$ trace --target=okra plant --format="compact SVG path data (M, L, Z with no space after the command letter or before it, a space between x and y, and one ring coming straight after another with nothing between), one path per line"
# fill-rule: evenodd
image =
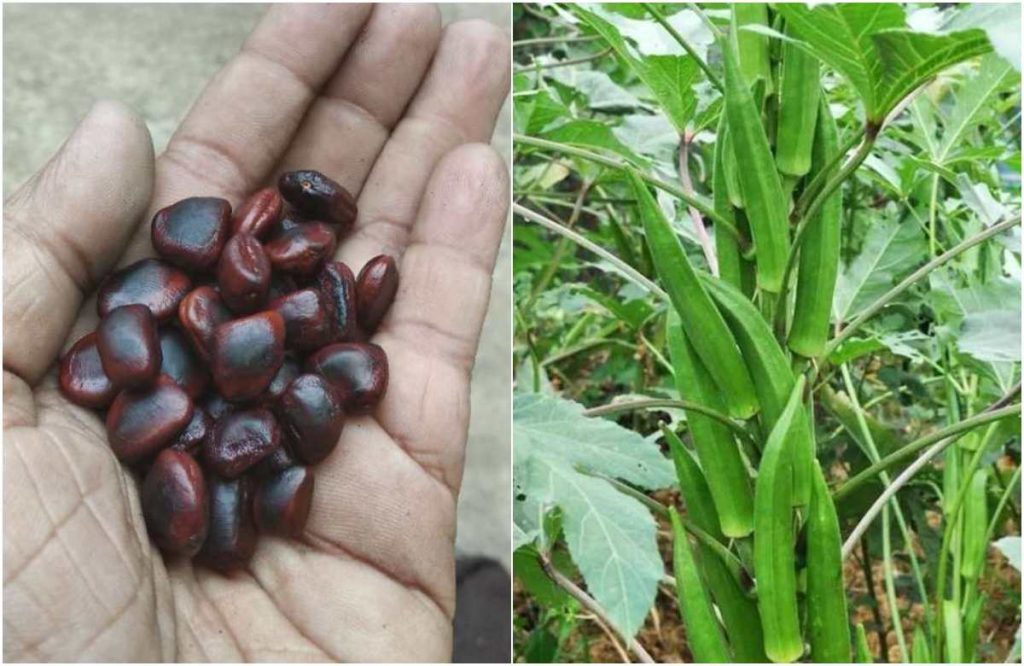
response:
M1020 70L1019 5L793 4L517 4L514 51L516 391L514 406L516 650L521 661L989 661L1019 658L1020 419Z

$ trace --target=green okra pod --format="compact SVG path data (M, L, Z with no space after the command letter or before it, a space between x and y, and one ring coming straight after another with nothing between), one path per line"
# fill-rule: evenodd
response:
M812 493L806 520L807 593L806 597L808 633L812 660L817 663L844 663L850 661L850 634L845 587L843 579L842 543L838 517L826 482L819 465L815 463L812 467Z
M820 89L820 66L818 60L798 44L786 40L782 45L782 60L779 99L779 108L776 135L776 163L779 171L790 176L802 176L810 172L812 161L812 148L818 116ZM791 34L787 28L786 35Z

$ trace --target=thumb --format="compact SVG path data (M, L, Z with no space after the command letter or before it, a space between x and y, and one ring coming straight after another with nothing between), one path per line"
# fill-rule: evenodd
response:
M149 202L153 179L153 149L149 134L142 119L121 103L102 101L96 103L56 154L5 203L3 295L4 367L34 386L56 358L84 299L119 257Z

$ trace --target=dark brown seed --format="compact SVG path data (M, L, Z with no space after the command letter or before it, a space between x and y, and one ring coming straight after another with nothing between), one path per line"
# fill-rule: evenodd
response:
M226 244L217 268L218 283L222 300L235 312L245 314L258 310L266 301L271 275L271 265L267 255L259 242L254 236L245 233L233 236Z
M358 336L357 319L356 281L351 269L344 263L337 261L330 261L325 264L318 277L318 286L331 305L333 324L332 342L354 341Z
M285 322L286 344L299 350L310 350L319 348L331 342L331 336L333 329L329 304L318 289L306 288L281 297L271 302L269 308L279 313Z
M118 390L103 370L97 345L97 334L93 332L87 334L74 343L61 359L58 377L61 392L70 401L81 406L94 409L105 409L117 395Z
M338 343L323 348L308 358L306 364L306 372L314 372L326 378L336 389L346 412L365 412L373 408L385 393L388 381L388 364L386 355L382 348L374 344L366 343Z
M265 408L233 412L220 419L204 443L203 450L203 459L206 467L224 478L235 478L267 456L280 445L281 431L273 414Z
M232 220L231 229L232 234L245 233L261 239L278 221L281 215L283 204L282 198L275 188L269 187L255 192L246 199L236 212Z
M157 259L149 258L130 265L108 277L99 289L97 297L97 306L99 317L105 317L112 310L123 305L138 304L147 306L158 321L165 321L174 316L181 300L191 289L191 280L184 272Z
M378 255L365 264L356 281L357 310L360 326L368 335L374 332L393 302L398 286L398 273L395 261L392 257L385 255Z
M312 276L324 261L333 255L336 242L335 234L331 227L321 222L307 222L273 235L268 241L264 249L271 264L275 270L299 276Z
M97 344L104 371L113 383L120 388L140 388L152 384L160 373L162 354L155 321L149 309L141 304L117 307L102 319L97 330Z
M118 459L129 465L144 461L172 442L190 421L194 406L189 396L169 378L161 376L153 386L144 389L123 391L117 396L107 412L106 425L110 445Z
M159 454L145 477L141 492L141 503L147 529L151 538L162 551L191 557L198 552L206 538L209 522L209 504L205 480L200 466L189 454L176 450L166 449Z
M161 373L167 375L172 379L194 399L198 398L205 390L209 382L209 374L193 352L183 333L173 328L165 328L159 332L159 341L162 358Z
M267 311L228 322L216 328L211 357L212 372L214 383L223 397L230 401L237 402L256 398L268 387L284 360L284 321L276 311Z
M357 207L354 197L340 184L321 173L313 170L285 172L279 179L278 186L285 200L307 219L315 219L341 225L347 229L357 216Z
M265 479L260 485L254 499L254 513L257 526L262 532L295 538L301 535L307 522L314 489L314 475L310 468L298 466L289 468Z
M274 405L287 388L292 381L302 373L301 366L296 360L287 356L263 395L263 401L264 405L270 407Z
M207 436L211 432L215 422L206 409L198 405L194 407L192 418L188 424L176 438L170 448L188 453L195 456L199 454Z
M231 213L230 204L224 199L209 197L192 197L180 201L157 212L152 221L151 230L152 245L158 254L172 264L191 271L205 271L215 265L227 239Z
M224 572L228 572L245 566L255 551L257 536L252 514L252 481L248 476L228 481L208 474L207 485L210 510L209 527L206 540L197 556L197 561L211 568Z
M292 381L278 402L278 411L281 416L281 423L292 451L298 459L308 464L315 464L325 459L337 446L344 424L344 413L337 392L327 380L319 375L305 374Z
M232 313L223 302L217 290L211 286L201 286L188 293L182 300L178 308L178 320L189 339L194 350L204 360L209 360L215 327L232 319Z

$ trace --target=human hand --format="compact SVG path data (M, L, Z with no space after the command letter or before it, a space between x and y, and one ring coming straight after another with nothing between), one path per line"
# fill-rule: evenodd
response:
M143 121L118 103L98 103L52 160L6 203L4 231L4 657L9 660L63 661L250 660L436 661L450 658L455 591L453 549L456 507L468 424L469 378L490 291L490 278L507 214L508 168L486 143L509 87L508 36L490 24L475 21L452 24L442 31L436 8L426 6L289 5L273 7L248 39L240 54L213 79L156 161ZM360 216L337 256L356 270L370 257L385 252L398 258L402 286L374 341L388 352L390 389L373 415L348 419L337 451L316 469L316 492L306 532L298 542L262 536L250 566L228 577L161 554L150 544L141 515L136 480L113 458L100 417L65 400L57 390L55 366L60 351L98 324L92 291L110 269L152 254L148 223L155 210L189 195L222 196L236 205L248 193L292 168L317 168L358 194Z

